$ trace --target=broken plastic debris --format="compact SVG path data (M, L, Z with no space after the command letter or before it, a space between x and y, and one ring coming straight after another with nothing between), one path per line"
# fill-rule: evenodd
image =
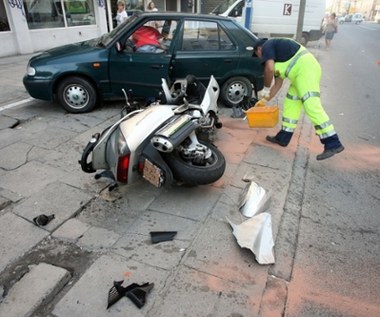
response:
M271 214L264 212L245 221L239 225L233 223L227 218L228 221L233 229L233 233L236 238L238 243L241 247L250 249L255 255L256 259L259 264L271 264L275 262L273 251L274 242L273 239L272 231Z
M33 219L33 222L38 226L44 226L48 224L49 222L55 218L55 215L53 214L48 216L44 214L41 214Z
M153 244L166 241L171 241L177 233L177 231L156 231L154 232L150 232L151 238L151 240Z
M138 285L131 290L126 293L126 296L140 309L145 305L146 299L146 295L150 292L154 285L154 283L146 283L142 285Z
M126 288L120 285L122 285L123 281L114 281L114 284L109 291L108 296L108 300L107 309L117 302L118 301L124 296L126 292Z
M146 283L142 285L137 284L133 283L125 287L122 286L123 281L114 281L114 284L109 291L107 309L109 308L123 297L125 296L132 300L132 301L138 308L142 308L146 301L146 295L150 292L154 285L154 283Z
M264 211L269 207L270 203L271 193L266 191L266 190L251 180L246 186L242 194L240 199L239 206L240 210L244 216L248 217L252 217Z
M245 182L249 182L254 181L252 180L256 177L255 176L252 172L247 172L242 178L243 181Z

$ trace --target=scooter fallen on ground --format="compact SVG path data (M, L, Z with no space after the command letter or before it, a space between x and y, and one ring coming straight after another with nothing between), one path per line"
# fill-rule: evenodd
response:
M79 162L83 171L87 173L93 173L99 170L104 170L95 175L96 179L103 177L111 178L113 182L109 188L110 191L117 186L118 182L130 184L136 181L142 177L157 187L177 183L192 186L210 184L221 178L225 170L225 159L222 153L209 141L216 128L221 128L223 124L219 121L217 101L219 94L219 85L212 75L206 89L194 76L190 75L183 80L178 80L169 88L166 81L162 79L163 96L161 103L154 103L147 107L142 109L133 110L126 93L126 114L118 121L100 133L95 134L85 148Z

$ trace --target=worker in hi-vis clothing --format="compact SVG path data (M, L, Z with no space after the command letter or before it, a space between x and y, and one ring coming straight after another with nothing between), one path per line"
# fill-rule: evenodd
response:
M270 100L277 94L281 87L285 78L289 79L291 83L284 102L282 122L282 129L274 136L267 136L266 140L284 147L288 145L291 139L298 122L303 107L306 114L311 121L321 142L324 146L324 151L320 154L316 156L317 160L323 160L343 151L344 149L335 130L321 104L320 95L320 88L321 68L318 62L312 54L302 45L291 39L281 38L265 39L263 38L254 43L254 52L261 60L264 67L264 89L258 92L258 98L263 99ZM273 76L274 78L274 83L272 87Z

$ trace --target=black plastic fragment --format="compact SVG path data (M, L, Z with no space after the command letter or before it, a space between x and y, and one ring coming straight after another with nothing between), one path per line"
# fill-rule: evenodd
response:
M44 226L48 224L49 222L55 218L55 215L53 214L48 216L44 214L42 214L38 216L34 218L33 217L33 222L38 226Z
M140 286L141 285L139 285L126 293L126 297L127 297L140 309L145 305L146 299L146 295L150 292L154 285L154 283L146 283Z
M150 232L151 238L151 240L153 244L166 241L172 241L174 237L177 233L177 231L157 231L153 232Z
M119 300L124 296L126 292L125 288L121 286L123 282L124 281L114 281L114 284L109 291L108 296L108 300L107 309L117 302Z
M154 283L146 283L142 285L137 284L133 283L125 287L121 286L124 281L114 281L114 284L109 291L108 296L108 300L107 309L120 300L124 296L128 297L138 308L142 308L146 301L146 296L154 286Z

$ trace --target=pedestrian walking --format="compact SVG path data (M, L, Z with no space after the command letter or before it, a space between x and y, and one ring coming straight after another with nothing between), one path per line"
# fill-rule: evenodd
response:
M159 10L157 9L154 2L152 1L150 1L147 6L146 11L149 12L155 12Z
M328 18L325 24L324 29L325 37L325 41L326 49L329 49L331 45L331 42L334 36L334 34L338 32L338 25L336 19L336 14L334 13L332 13Z
M128 19L128 17L127 13L125 9L125 2L120 0L120 1L117 2L117 11L116 18L117 26L118 26L122 23Z
M284 102L282 122L282 129L274 136L266 136L268 141L285 147L289 144L298 122L303 107L306 114L311 121L321 142L324 146L324 151L320 154L316 156L317 160L323 160L343 151L344 149L334 128L328 116L322 106L320 98L320 87L321 69L320 65L313 55L304 47L292 39L280 38L274 38L272 39L259 39L254 45L254 52L261 60L264 66L264 89L258 92L258 97L270 100L276 95L282 86L284 79L288 78L291 83ZM274 85L271 85L274 77Z
M150 1L147 6L145 11L148 12L157 12L158 10L155 5L156 4L152 1ZM161 25L160 24L158 21L152 21L147 24L148 25L152 27L156 27L154 28L159 29Z

